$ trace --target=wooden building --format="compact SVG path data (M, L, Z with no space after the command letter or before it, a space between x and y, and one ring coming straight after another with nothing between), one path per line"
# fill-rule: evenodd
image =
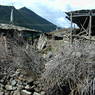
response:
M73 28L74 30L73 25L73 23L77 24L77 25L80 29L80 31L76 31L76 34L82 35L86 34L84 35L89 37L90 40L91 38L91 37L95 35L95 9L91 10L80 10L74 11L66 12L67 15L66 18L71 21L71 40L73 36L73 31L74 33Z
M39 37L40 33L39 31L35 30L22 27L9 24L0 24L0 36L5 36L5 37L13 39L19 41L22 39L26 41L31 41L33 44L34 38L35 38Z

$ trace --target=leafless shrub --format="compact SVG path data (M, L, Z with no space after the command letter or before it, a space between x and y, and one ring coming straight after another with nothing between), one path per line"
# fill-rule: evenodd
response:
M41 54L36 53L38 52L34 50L30 44L26 50L26 47L27 43L25 42L24 41L23 45L19 45L19 43L15 40L12 38L6 38L6 40L3 40L3 36L2 39L0 41L0 73L3 74L4 74L5 71L7 74L7 75L12 73L13 72L17 71L15 70L19 68L20 68L24 70L29 71L35 74L35 75L39 75L43 72L44 66L44 61L40 55Z
M46 66L46 70L42 75L41 79L39 81L40 85L40 89L42 89L46 91L47 95L94 95L94 84L95 70L93 69L95 65L95 42L90 42L86 40L81 39L79 40L74 40L73 44L69 46L69 44L64 44L64 46L62 50L61 48L61 53L58 55L54 57L54 59L48 62L47 62Z

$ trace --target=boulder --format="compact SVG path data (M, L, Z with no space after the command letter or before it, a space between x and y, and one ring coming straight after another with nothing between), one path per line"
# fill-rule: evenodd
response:
M42 95L36 92L34 92L33 95Z
M15 86L17 84L16 80L12 80L11 83L12 86Z
M4 92L0 92L0 95L4 95Z
M12 85L7 85L5 86L6 90L10 91L14 89L13 88Z
M0 90L3 90L4 85L0 83Z
M40 94L42 95L45 95L45 92L43 91L42 90Z
M19 90L17 90L13 92L15 93L12 95L21 95Z
M31 92L26 90L22 90L21 93L21 95L31 95L32 93Z

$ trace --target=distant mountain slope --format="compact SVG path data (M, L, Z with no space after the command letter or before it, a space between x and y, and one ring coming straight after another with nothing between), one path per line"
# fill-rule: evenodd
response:
M52 31L56 29L56 25L53 24L39 16L35 13L29 9L28 9L24 7L20 9L18 9L18 10L11 6L1 6L0 4L0 23L10 23L10 17L11 9L14 8L14 24L17 25L25 27L34 29L39 30L44 32L48 32Z

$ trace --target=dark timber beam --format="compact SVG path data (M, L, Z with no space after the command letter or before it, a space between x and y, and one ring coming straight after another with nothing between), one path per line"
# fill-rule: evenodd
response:
M92 13L93 12L89 13L72 13L72 17L87 17L88 16L89 18L90 14L92 15L90 16L95 16L95 13ZM71 12L70 13L71 15Z

